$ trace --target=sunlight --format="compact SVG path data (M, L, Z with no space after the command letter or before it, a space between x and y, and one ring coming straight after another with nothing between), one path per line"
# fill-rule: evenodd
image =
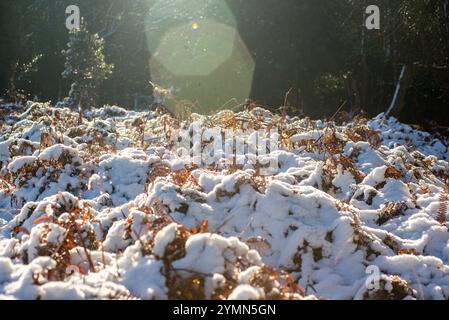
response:
M255 64L244 42L241 38L236 27L236 22L233 14L223 0L160 0L155 2L149 11L146 22L146 31L148 48L152 56L150 62L151 77L154 82L166 88L174 88L176 101L167 101L168 107L174 107L177 101L186 100L196 103L196 111L209 112L219 109L227 102L232 99L241 103L250 95Z
M198 23L194 22L193 21L191 27L192 25L192 30L196 31L197 29L198 31L199 27Z
M0 5L0 115L0 306L3 300L31 300L142 301L144 318L160 313L174 319L181 317L209 319L253 316L274 319L304 313L304 303L347 300L449 300L449 9L449 1L194 0L75 1L1 0ZM129 308L102 301L98 318L105 317L104 310L121 311L126 318L138 313L134 303ZM79 309L79 317L96 317L89 310ZM57 314L46 303L44 312ZM10 311L23 313L15 305Z

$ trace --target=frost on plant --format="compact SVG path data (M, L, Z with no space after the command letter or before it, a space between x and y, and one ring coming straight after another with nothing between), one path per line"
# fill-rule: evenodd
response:
M0 140L0 298L35 299L297 299L449 299L449 235L446 224L447 216L448 142L381 116L344 125L282 116L257 108L236 113L224 112L208 117L193 113L189 120L181 121L159 111L137 112L109 106L93 110L79 123L78 114L70 109L31 103L3 116ZM276 160L277 165L271 175L262 175L256 149L247 149L240 160L218 158L209 165L196 164L190 153L179 152L175 137L178 128L239 128L239 139L245 140L255 126L278 128L279 148L262 155ZM194 147L209 151L207 142L199 140Z

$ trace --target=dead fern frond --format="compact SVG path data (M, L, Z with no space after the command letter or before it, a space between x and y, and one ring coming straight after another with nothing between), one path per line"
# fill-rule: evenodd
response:
M283 278L283 284L281 287L282 300L291 300L294 298L295 294L299 294L300 296L304 296L304 292L302 288L297 282L293 280L292 276L288 273L284 272L285 273L282 273L280 278Z
M439 201L439 206L437 214L437 221L442 225L446 225L446 215L448 207L449 201L449 183L446 183L444 187L440 193L438 203Z
M209 233L208 224L209 223L208 220L203 220L200 224L199 229L198 229L194 227L190 231L192 235L197 234L205 233Z
M408 208L405 202L393 203L390 202L385 204L380 213L376 222L379 226L380 226L384 224L390 220L399 216L404 215L404 213Z
M402 178L404 176L402 172L399 170L391 166L387 168L385 172L385 178L392 178L397 180Z
M181 187L185 185L191 176L191 173L186 169L180 169L172 172L170 175L171 178L175 184Z

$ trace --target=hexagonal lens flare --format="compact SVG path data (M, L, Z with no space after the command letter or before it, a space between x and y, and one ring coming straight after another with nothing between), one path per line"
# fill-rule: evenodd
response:
M173 88L175 98L165 101L169 108L179 107L181 101L188 101L195 105L192 111L207 113L243 102L250 94L255 66L254 61L244 42L237 31L235 18L225 2L221 0L157 0L148 13L146 30L148 47L152 56L150 63L152 81L165 88Z

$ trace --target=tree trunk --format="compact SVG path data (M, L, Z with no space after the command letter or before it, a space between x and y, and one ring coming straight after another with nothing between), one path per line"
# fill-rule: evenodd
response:
M398 82L395 94L393 98L392 104L387 112L387 114L395 117L399 119L404 109L406 100L407 93L408 89L412 83L416 73L416 69L417 65L415 64L409 64L404 65L402 73L401 71L401 76Z

